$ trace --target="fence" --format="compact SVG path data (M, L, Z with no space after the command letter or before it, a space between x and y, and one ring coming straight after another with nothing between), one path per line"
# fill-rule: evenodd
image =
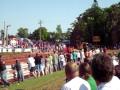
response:
M19 53L22 52L31 52L35 50L36 49L28 48L0 48L0 53L5 53L9 52L7 53L14 52L18 53L19 51Z

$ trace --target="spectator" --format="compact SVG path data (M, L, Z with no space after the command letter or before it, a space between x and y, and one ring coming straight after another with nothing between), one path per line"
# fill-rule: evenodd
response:
M77 60L81 60L81 53L78 49L76 52L77 56Z
M47 75L49 72L49 67L50 65L49 64L48 55L46 55L45 60L45 74Z
M64 67L66 63L65 59L65 55L64 57L63 53L60 53L59 58L60 69L61 71Z
M53 57L53 65L54 71L57 71L58 69L58 53L56 52L54 52Z
M113 62L114 67L115 66L119 64L118 63L117 60L118 62L118 57L115 55L117 55L116 52L113 52L112 56Z
M16 63L15 66L14 66L17 72L17 76L18 82L19 84L21 80L22 82L24 79L23 71L22 70L20 62L17 60L16 59Z
M29 69L30 69L31 74L35 77L36 77L35 66L35 60L30 54L28 57L28 61L27 61Z
M118 54L118 58L120 61L120 51Z
M45 75L45 71L44 73L45 69L45 59L41 54L40 58L41 56L41 70L43 77Z
M115 65L115 74L120 80L120 57L119 59L119 63L116 67Z
M65 65L65 70L66 78L67 82L65 83L61 89L62 90L91 90L89 85L88 82L83 79L79 77L79 67L76 63L72 62L68 62L66 66Z
M53 57L50 53L48 56L49 70L48 68L50 74L51 73L53 72Z
M83 48L81 51L81 62L84 62L85 57L85 53Z
M87 80L87 81L89 84L91 88L91 90L96 90L97 88L96 82L95 81L93 77L92 76L91 68L89 64L87 63L81 63L79 69L80 77L81 77L86 80Z
M97 90L120 90L120 86L119 83L120 85L120 81L116 76L112 75L114 74L113 70L114 72L114 66L112 60L112 58L106 54L96 54L93 59L92 64L92 70L93 76L95 79L98 85Z
M73 61L76 62L77 60L77 53L75 49L72 53Z
M38 78L40 76L41 68L41 58L37 53L35 57L34 56L35 62L35 66L37 73Z
M70 62L71 60L70 56L71 58L70 54L72 54L68 52L67 54L66 52L66 58L67 62Z
M7 73L6 69L6 65L4 59L3 61L1 54L0 57L0 74L1 80L3 84L5 87L10 85L10 84L7 80L6 73Z

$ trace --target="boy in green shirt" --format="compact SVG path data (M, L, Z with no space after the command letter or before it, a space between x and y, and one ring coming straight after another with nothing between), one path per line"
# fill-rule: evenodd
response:
M89 84L91 88L91 90L96 90L97 88L96 82L92 76L91 73L91 68L89 64L85 62L86 63L81 63L80 67L79 68L79 73L80 77L86 80Z

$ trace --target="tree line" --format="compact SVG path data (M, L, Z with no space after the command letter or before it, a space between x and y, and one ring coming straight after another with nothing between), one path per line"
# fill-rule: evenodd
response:
M32 40L37 40L50 41L54 42L59 41L61 41L65 39L66 37L66 33L63 33L62 30L61 25L57 25L56 30L55 32L48 32L48 29L45 27L40 27L35 30L31 33L28 33L28 28L24 28L22 27L18 29L18 31L17 36L21 38L28 38Z
M99 7L97 1L93 3L92 7L88 9L83 13L79 15L75 21L75 22L72 23L72 28L69 28L68 33L70 33L71 44L76 45L82 42L88 42L93 44L97 44L105 46L114 46L114 45L119 43L120 41L120 2L117 4L111 5L111 6L107 8L103 8ZM96 36L97 38L97 40L93 40L95 39Z

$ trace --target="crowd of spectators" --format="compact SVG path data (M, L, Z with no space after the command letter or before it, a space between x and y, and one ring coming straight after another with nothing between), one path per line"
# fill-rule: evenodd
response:
M84 49L82 52L82 49L79 53L79 51L73 51L70 56L72 57L65 67L66 83L62 86L61 90L120 90L120 57L120 53L117 54L115 51L112 53L107 53L106 49L100 49L92 50ZM81 57L76 57L79 56ZM83 53L85 54L82 54Z
M62 90L120 90L120 88L118 84L120 83L120 52L118 55L116 52L110 53L111 54L106 53L106 49L98 49L100 48L94 49L89 49L85 47L82 48L84 49L77 49L67 50L64 45L62 45L57 48L56 49L55 45L49 44L50 45L45 44L42 49L40 48L42 51L43 52L50 52L45 55L44 55L38 52L34 57L31 53L28 57L27 61L28 67L30 71L30 75L36 77L34 78L38 78L38 77L50 74L59 70L64 70L65 67L66 81L66 82L61 89ZM17 72L18 83L20 83L20 81L24 81L24 76L21 68L21 64L17 59L16 62L14 65L14 67ZM0 71L1 79L3 83L5 86L9 86L10 85L8 81L4 78L5 74L3 71L6 71L1 69L6 66L3 63L1 58L0 67ZM48 45L49 48L47 50L45 49ZM113 84L116 82L117 82L117 84Z

